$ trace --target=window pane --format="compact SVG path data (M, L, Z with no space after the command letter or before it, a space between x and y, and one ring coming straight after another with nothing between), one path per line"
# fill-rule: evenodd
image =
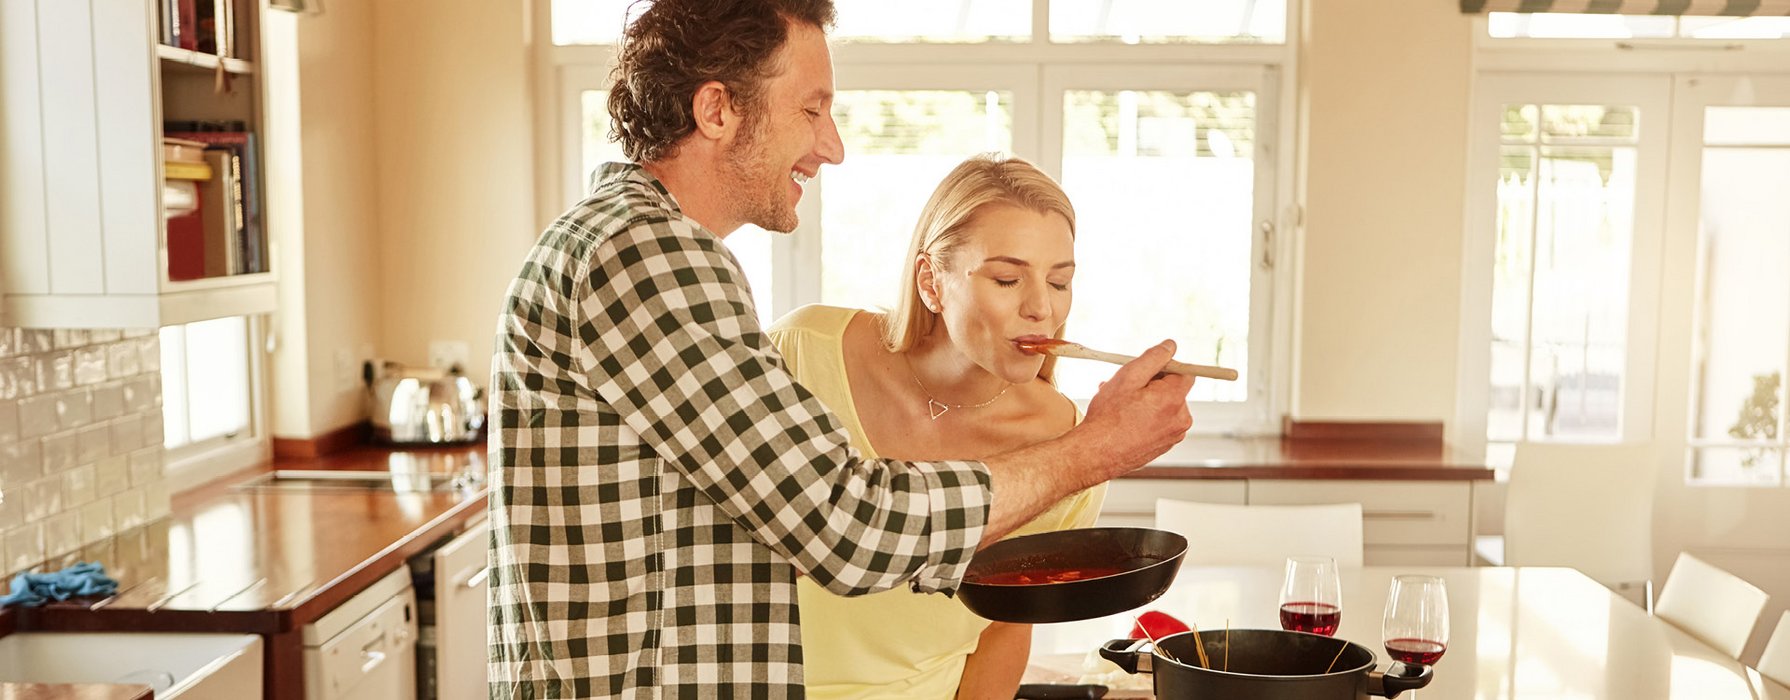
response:
M1705 111L1705 129L1704 140L1706 145L1736 145L1757 146L1772 145L1781 146L1790 145L1790 107L1708 107Z
M1050 0L1050 33L1052 42L1119 41L1129 43L1285 43L1286 0L1201 0L1197 2L1162 2L1158 0Z
M1635 205L1637 110L1628 106L1568 105L1507 105L1504 110L1494 258L1487 439L1494 441L1566 439L1619 440L1626 366L1630 263ZM1615 145L1549 146L1533 142L1538 133L1542 140L1607 141Z
M1780 441L1784 378L1790 341L1790 284L1781 271L1790 257L1790 239L1782 234L1790 228L1790 208L1783 196L1790 188L1790 149L1706 145L1703 154L1701 201L1699 296L1697 300L1697 348L1691 373L1697 382L1691 429L1692 438L1717 441L1740 440ZM1774 132L1759 129L1765 119L1750 119L1742 111L1754 108L1718 107L1724 118L1707 120L1706 141L1715 142L1790 140L1790 123L1781 124ZM1777 462L1711 457L1699 479L1727 483L1762 483L1779 479ZM1782 110L1761 109L1758 117L1767 118Z
M188 420L188 407L189 397L186 379L187 371L185 340L185 326L169 326L159 330L161 355L160 368L162 381L164 432L164 448L171 449L187 444L190 440L190 428Z
M1528 146L1504 146L1497 196L1496 240L1492 292L1491 388L1486 437L1494 441L1517 441L1523 439L1524 371L1528 344L1529 298L1535 206L1536 149Z
M1250 92L1072 91L1065 94L1063 183L1078 213L1076 296L1066 335L1096 348L1135 354L1168 336L1178 342L1180 360L1237 368L1242 375L1238 382L1198 382L1192 399L1203 401L1245 401L1251 376L1248 364L1253 239L1255 94ZM1090 398L1113 369L1084 361L1059 364L1059 386L1072 398ZM1163 209L1141 204L1172 202L1180 216L1166 216Z
M591 177L597 167L606 162L626 160L620 144L610 139L611 120L606 107L607 91L587 90L581 92L582 116L582 154L580 174L581 193L588 192L592 183Z
M1755 486L1776 486L1782 483L1783 453L1778 447L1763 447L1739 448L1697 448L1692 450L1689 462L1689 481L1709 485Z
M1497 38L1525 37L1530 38L1668 38L1674 36L1675 25L1673 16L1655 16L1599 14L1547 13L1534 14L1495 12L1488 15L1488 29L1490 36Z
M1031 34L1032 0L906 0L902 3L883 0L838 0L837 5L837 22L829 37L840 40L866 42L949 42L1028 41Z
M980 152L1012 149L1012 99L1010 93L991 91L898 91L858 90L838 93L834 110L847 156L842 163L822 170L822 303L863 308L888 308L894 304L901 276L907 271L906 253L920 210L945 174L968 156Z
M630 16L629 11L630 5L636 5L635 0L552 0L551 9L552 38L555 45L588 44L611 44L617 41ZM639 3L641 9L646 8L646 3Z
M169 447L218 437L246 433L250 419L250 396L249 347L246 317L229 317L162 329L164 359L162 363L165 394L183 393L185 399L184 416L167 415L164 420L169 425L184 421L184 435L176 435L173 426L166 429ZM164 410L168 415L177 412L164 395ZM183 339L169 340L173 334L184 335ZM178 369L184 363L184 373Z

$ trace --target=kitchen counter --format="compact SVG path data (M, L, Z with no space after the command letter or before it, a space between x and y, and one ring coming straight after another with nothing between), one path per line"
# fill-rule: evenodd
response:
M302 683L274 681L302 678L301 628L393 571L435 542L461 530L485 509L485 445L407 450L359 448L321 458L275 462L275 470L389 471L396 486L442 479L469 469L481 477L476 487L410 491L358 484L256 481L269 470L250 471L176 497L172 516L95 543L50 565L54 569L78 561L98 560L120 584L118 595L96 601L67 602L14 611L11 622L18 630L85 631L244 632L266 636L267 699L296 697Z
M150 700L152 693L148 686L137 685L53 684L19 683L0 683L0 700Z
M1271 437L1190 437L1146 467L1122 478L1173 479L1293 479L1407 481L1480 481L1493 479L1493 470L1482 461L1471 460L1439 440L1389 440L1319 437L1295 438Z

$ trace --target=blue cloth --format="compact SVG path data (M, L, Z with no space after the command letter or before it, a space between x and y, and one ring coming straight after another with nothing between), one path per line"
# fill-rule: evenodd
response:
M105 574L100 562L82 562L57 572L47 573L20 573L12 579L10 595L0 596L0 606L15 605L26 607L36 607L52 600L60 601L83 596L107 596L116 593L118 586L117 582Z

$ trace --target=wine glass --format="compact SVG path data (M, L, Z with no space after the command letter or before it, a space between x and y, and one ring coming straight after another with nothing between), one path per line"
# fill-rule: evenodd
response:
M1437 576L1401 575L1392 580L1384 613L1382 630L1385 649L1393 660L1409 665L1433 665L1443 656L1449 639L1449 615L1445 582Z
M1335 560L1329 557L1291 557L1286 560L1285 580L1280 595L1280 621L1283 629L1333 636L1339 627L1342 608L1340 581Z

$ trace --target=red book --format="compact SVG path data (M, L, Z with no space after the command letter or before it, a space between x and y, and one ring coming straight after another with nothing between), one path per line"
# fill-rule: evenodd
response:
M168 269L168 279L172 281L199 279L205 276L204 223L204 207L208 205L202 192L199 196L199 208L186 214L170 218L166 222Z
M167 0L176 4L177 28L176 34L177 46L184 49L195 50L199 49L199 39L198 0Z

